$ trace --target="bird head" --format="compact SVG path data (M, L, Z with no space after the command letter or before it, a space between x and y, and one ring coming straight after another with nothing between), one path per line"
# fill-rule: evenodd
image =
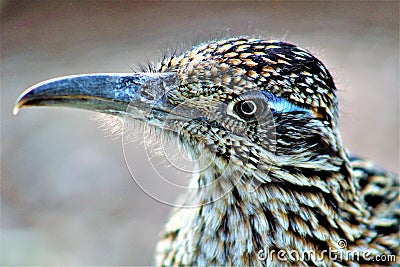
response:
M60 106L87 109L131 120L139 121L158 130L163 134L172 135L187 147L191 154L205 153L210 156L205 159L215 159L213 167L225 173L234 171L254 177L259 181L287 180L292 183L310 183L305 180L284 175L281 168L320 170L337 171L341 163L338 156L341 150L340 139L336 128L337 112L337 102L334 83L330 74L321 62L307 51L297 46L280 41L242 38L233 38L202 44L182 54L164 58L157 66L150 68L148 72L136 73L83 74L52 79L35 85L30 88L18 98L14 113L23 107L34 106ZM204 166L210 162L203 162Z
M136 121L154 129L160 134L172 136L187 148L193 157L204 154L196 164L200 172L194 175L191 182L199 186L193 201L201 204L214 203L229 191L219 204L198 211L199 220L189 216L193 221L187 232L196 232L190 227L210 227L213 241L216 224L222 226L222 236L229 232L233 241L245 232L236 229L240 222L244 225L252 218L257 225L259 243L284 248L286 241L300 250L308 248L316 251L315 243L322 247L337 247L335 240L344 237L351 242L361 236L361 222L368 214L357 190L358 182L353 180L350 163L342 145L337 123L338 114L336 88L330 73L320 61L306 50L288 43L272 40L233 38L202 44L184 53L164 58L158 65L151 65L145 73L119 73L85 74L61 77L42 82L31 87L18 98L14 112L29 106L58 106L87 109L114 116L121 119ZM305 243L297 236L308 236L315 244ZM171 220L185 228L179 214L178 220ZM202 189L205 184L213 186ZM213 213L218 216L205 216ZM275 229L272 235L269 229Z

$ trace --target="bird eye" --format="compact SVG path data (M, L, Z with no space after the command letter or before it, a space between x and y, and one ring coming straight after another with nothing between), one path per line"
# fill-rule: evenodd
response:
M243 119L247 120L251 120L255 119L261 115L264 111L265 107L265 103L261 100L256 99L252 99L250 100L243 100L236 103L234 107L234 111Z

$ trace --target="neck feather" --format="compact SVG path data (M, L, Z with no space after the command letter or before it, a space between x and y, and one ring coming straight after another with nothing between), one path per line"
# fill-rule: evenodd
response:
M254 178L245 174L239 177L233 172L229 172L220 168L215 164L193 177L192 184L203 185L195 192L190 192L186 198L186 205L198 204L196 208L181 208L175 211L166 227L164 236L157 248L157 264L179 262L183 264L250 265L259 262L259 253L284 250L288 253L294 250L300 253L308 251L321 251L331 249L341 249L337 242L342 239L351 243L362 236L362 220L369 216L360 204L359 197L351 177L350 166L346 160L342 160L337 172L329 171L297 168L287 169L287 173L298 178L319 181L307 186L291 183L289 177L277 177L272 168L270 173L271 181L266 183L254 183ZM280 165L281 175L286 168Z

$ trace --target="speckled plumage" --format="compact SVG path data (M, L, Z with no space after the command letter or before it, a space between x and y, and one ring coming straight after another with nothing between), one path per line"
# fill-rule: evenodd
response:
M399 262L394 259L376 262L377 257L399 254L399 221L400 213L398 178L380 169L371 162L349 156L343 147L337 123L338 115L336 88L331 76L322 63L304 49L281 41L244 38L232 38L202 44L185 53L165 58L156 66L150 65L149 72L160 73L172 73L177 77L172 85L168 84L160 102L154 102L163 86L148 90L155 85L142 84L135 92L128 92L134 83L126 82L126 77L112 76L118 85L111 92L83 92L70 89L69 84L82 84L91 79L97 79L108 86L110 80L104 81L104 77L70 77L38 85L20 97L17 107L37 105L63 105L89 109L139 120L180 141L195 159L202 155L195 165L195 172L190 183L195 189L189 191L181 204L193 208L176 208L162 233L155 255L155 264L169 266L193 265L206 266L214 265L243 266L323 266L394 265ZM369 251L368 257L348 258L329 255L328 251L351 252ZM315 258L279 257L277 251L284 251L286 255L315 253ZM134 102L130 111L116 105L127 100ZM150 101L156 108L143 115L144 105ZM58 92L49 92L49 85L62 85ZM98 102L88 103L87 99L107 103L100 107Z
M276 137L275 158L269 158L263 144L249 136L250 142L240 141L236 145L254 155L253 161L244 156L245 162L233 164L246 169L243 176L230 192L219 200L195 209L179 209L174 212L163 233L163 237L157 247L156 258L157 265L233 265L237 266L275 264L258 260L257 253L260 249L295 250L299 252L341 249L336 242L342 239L346 240L348 250L371 249L377 254L396 255L399 244L398 227L399 212L397 183L395 177L379 170L375 166L358 159L350 159L343 147L337 127L337 104L336 89L330 74L321 62L304 49L287 43L271 40L237 38L213 42L199 46L186 53L163 60L155 71L176 71L183 78L176 103L188 99L212 98L228 103L253 90L263 90L284 98L295 105L307 109L311 113L276 113L274 118ZM198 192L197 199L199 203L209 203L221 188L231 187L233 173L224 174L224 163L216 164L193 179L210 182L216 177L224 177L215 187L209 188L207 192ZM206 132L188 133L184 140L196 139L205 136L211 145L202 147L213 152L222 150L220 157L236 162L235 155L242 153L232 148L237 140L229 141L229 149L226 142L218 142L218 137L225 136L223 140L235 139L228 133L210 134ZM290 261L278 263L284 265L309 265L328 266L334 263L325 255L322 261ZM260 187L253 193L250 187L253 179L261 181ZM333 265L359 264L338 260ZM224 113L218 121L224 121Z

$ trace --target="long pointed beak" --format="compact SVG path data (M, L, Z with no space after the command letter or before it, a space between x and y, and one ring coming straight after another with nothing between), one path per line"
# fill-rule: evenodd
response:
M140 110L147 110L163 106L159 109L165 109L166 101L166 94L171 90L176 89L178 83L178 79L176 73L101 73L97 74L86 74L67 76L51 79L32 86L19 96L13 111L16 115L21 108L32 106L53 106L79 108L89 110L116 115L124 115L129 105L133 103L134 107Z

